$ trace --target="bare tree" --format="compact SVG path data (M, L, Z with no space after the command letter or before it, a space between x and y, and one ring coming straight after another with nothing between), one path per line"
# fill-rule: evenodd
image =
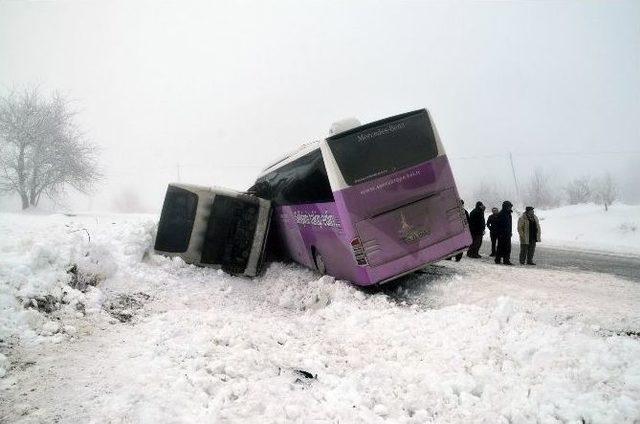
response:
M596 203L604 205L605 211L608 211L608 207L618 198L619 191L617 185L615 181L609 173L607 173L595 181L594 185L593 196Z
M99 180L101 176L97 168L96 147L87 141L84 135L73 122L76 113L69 109L68 101L56 94L47 99L42 99L37 89L13 92L0 98L0 192L17 193L21 197L23 209L38 205L42 195L54 199L64 192L66 186L70 186L83 193L89 192L93 184Z
M473 201L482 201L487 208L497 207L500 208L503 201L514 198L512 192L504 187L498 185L494 182L482 181L473 193Z
M532 174L526 187L525 196L525 202L531 205L543 208L556 207L560 204L560 198L554 190L550 176L543 171L542 169L538 168Z
M584 176L579 178L575 178L568 183L564 188L567 195L569 204L572 205L583 203L586 203L592 200L593 196L592 187L592 182L589 176Z

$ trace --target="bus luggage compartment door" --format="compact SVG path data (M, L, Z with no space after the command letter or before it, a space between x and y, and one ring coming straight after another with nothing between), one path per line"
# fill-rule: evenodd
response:
M454 196L449 196L451 189L441 192L361 221L355 225L368 262L370 266L380 265L423 249L461 232L463 228L457 213L454 219L450 219L449 209L459 210Z

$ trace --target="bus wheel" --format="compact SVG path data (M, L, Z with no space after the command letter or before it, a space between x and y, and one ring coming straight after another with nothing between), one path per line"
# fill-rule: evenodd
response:
M320 253L314 247L313 250L313 256L316 267L319 273L324 274L322 275L326 274L326 268L322 257Z

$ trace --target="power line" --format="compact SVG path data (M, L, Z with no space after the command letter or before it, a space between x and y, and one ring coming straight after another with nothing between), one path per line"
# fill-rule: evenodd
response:
M516 153L512 156L521 157L525 156L528 157L551 156L569 156L580 157L604 155L640 155L640 150L631 150L627 151L601 151L579 152L551 152L529 153ZM505 154L490 154L484 155L462 156L449 156L450 159L455 160L477 159L500 158L510 157L511 153Z
M536 157L564 156L581 157L587 157L603 155L640 155L640 150L629 150L627 151L601 151L579 152L551 152L529 153L514 153L486 154L462 156L448 156L449 159L454 161L461 160L497 159L508 159L512 162L513 158ZM229 169L238 168L255 169L260 170L264 168L265 164L235 163L226 164L204 163L199 163L195 162L187 163L180 162L176 168L176 164L172 164L154 166L153 171L177 172L180 177L183 170L188 169ZM130 174L139 174L140 170L134 170L130 167L112 166L106 166L109 173Z

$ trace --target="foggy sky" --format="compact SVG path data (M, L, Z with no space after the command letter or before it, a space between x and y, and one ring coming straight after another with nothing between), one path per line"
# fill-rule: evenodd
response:
M0 92L36 84L44 94L56 90L74 99L80 125L101 149L105 180L93 197L73 196L70 204L77 209L110 210L127 189L140 193L145 210L158 211L167 182L177 180L246 190L262 167L303 143L326 136L332 121L354 116L364 123L423 107L429 107L451 160L459 187L467 197L481 180L501 179L509 188L513 183L507 155L512 151L520 184L539 166L559 180L611 171L621 184L626 202L640 202L640 1L491 2L339 1L100 2L96 1L29 2L0 0ZM0 206L9 209L20 206L15 200L0 198Z

